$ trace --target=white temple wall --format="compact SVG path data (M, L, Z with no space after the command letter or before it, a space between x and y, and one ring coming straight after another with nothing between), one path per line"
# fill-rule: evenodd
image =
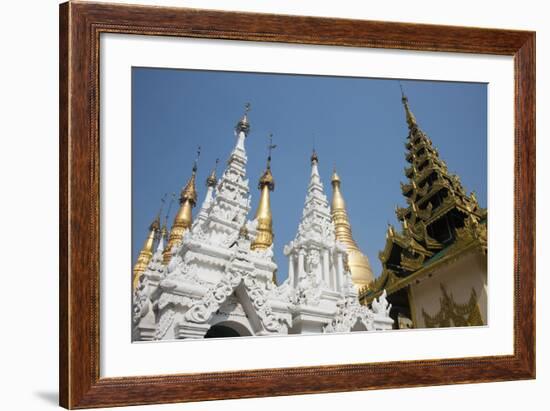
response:
M416 328L422 328L426 326L422 313L423 308L431 317L441 310L440 300L443 295L440 285L444 286L448 294L453 296L455 303L460 304L466 304L470 300L472 289L476 292L478 299L478 305L483 322L487 325L487 269L486 260L479 250L472 250L467 252L454 261L444 264L425 276L418 284L414 283L411 287L409 296L411 307L411 314L413 322Z

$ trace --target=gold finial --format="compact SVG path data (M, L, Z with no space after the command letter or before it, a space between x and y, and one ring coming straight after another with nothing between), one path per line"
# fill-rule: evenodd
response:
M410 109L408 102L408 99L403 90L403 88L401 83L399 80L399 85L401 90L402 100L406 113L406 117L409 128L416 127L417 123L416 119L414 115Z
M311 163L313 164L314 162L317 163L319 162L318 156L316 151L315 148L313 148L311 158Z
M251 107L250 103L246 103L244 112L243 116L236 126L235 129L237 133L242 132L247 136L250 130L250 126L248 118L248 113L251 109Z
M336 240L345 245L347 249L348 260L348 264L351 271L353 284L358 288L368 285L375 279L368 259L360 250L352 236L352 229L349 220L344 199L341 190L341 181L335 169L332 178L333 194L331 212L333 221L335 228Z
M184 204L188 199L192 203L193 207L196 204L197 198L196 184L195 184L197 169L198 161L200 157L201 151L200 145L197 150L197 155L192 168L192 174L190 178L187 183L182 190L180 196L180 204Z
M162 196L161 200L161 204L158 212L156 217L151 224L149 228L150 231L154 231L157 235L161 227L160 226L160 220L161 216L165 203L167 195L167 193L166 193Z
M158 236L160 228L160 218L167 194L165 194L161 199L161 206L156 216L149 227L149 233L138 256L136 263L133 270L133 288L135 289L139 283L139 279L147 267L152 257L155 240Z
M166 264L170 261L172 248L182 241L184 234L192 225L192 208L196 205L197 199L197 194L195 181L196 179L197 165L201 149L199 145L197 152L197 156L192 169L192 175L182 190L180 196L180 207L174 219L170 232L170 234L167 246L164 250L163 257L163 263Z
M259 180L258 187L261 191L264 186L270 191L274 191L275 185L274 179L270 168L267 168L262 175Z
M336 170L336 166L334 166L333 169L333 173L331 178L331 182L334 184L338 184L338 186L341 182L339 175L338 175Z
M266 169L259 181L258 187L260 191L260 201L256 212L257 228L257 235L251 246L251 250L263 250L268 248L273 242L272 218L272 214L270 206L270 196L269 192L274 190L275 184L271 169L271 160L272 150L277 147L272 142L272 134L269 135L268 154Z
M200 158L201 152L201 148L200 144L197 148L196 157L194 161L193 172L195 172L196 174L197 169L198 161Z
M277 146L272 143L273 134L271 133L270 132L269 137L268 152L267 163L266 168L269 169L271 168L271 164L272 156L271 158L272 152L272 150L276 148Z
M217 182L216 174L217 168L219 162L219 158L216 158L215 165L215 166L212 170L206 181L206 186L209 187L215 187L215 186Z
M278 147L272 143L272 139L273 135L271 133L269 136L268 153L266 167L266 169L263 174L259 180L258 189L262 190L263 187L266 186L268 187L269 191L274 191L275 185L274 179L271 170L272 150Z
M319 161L318 156L316 151L315 136L313 136L312 149L312 154L310 159L312 164L315 162L316 163L320 162Z

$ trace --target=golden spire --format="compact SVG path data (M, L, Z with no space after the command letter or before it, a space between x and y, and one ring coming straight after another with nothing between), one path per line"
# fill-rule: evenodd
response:
M333 196L332 200L331 213L335 228L336 239L347 247L348 263L352 276L352 280L355 286L359 288L370 284L374 279L374 277L368 258L362 253L352 237L352 230L347 213L344 199L340 189L341 181L335 169L332 178Z
M139 279L142 273L146 270L149 263L153 255L153 249L155 240L158 235L160 227L160 217L164 203L166 198L166 193L161 200L161 207L156 217L150 225L149 228L149 233L138 256L136 263L133 270L133 288L135 289L139 283Z
M272 215L270 204L270 196L269 192L274 190L275 184L273 176L271 172L271 152L277 146L272 144L272 135L270 134L269 139L267 164L264 172L259 181L258 188L260 191L260 201L256 212L257 228L257 235L251 246L251 250L264 250L271 246L273 242Z
M416 119L414 115L410 109L407 96L404 93L401 83L399 83L401 91L402 97L402 102L404 106L406 114L406 118L409 128L416 127L417 125Z
M195 180L196 180L197 164L198 159L200 156L200 146L197 152L197 157L194 163L191 176L187 183L182 190L180 194L180 207L174 219L170 232L168 243L163 254L163 264L167 264L170 261L172 248L181 242L185 233L192 226L192 208L196 205L197 199L197 194Z

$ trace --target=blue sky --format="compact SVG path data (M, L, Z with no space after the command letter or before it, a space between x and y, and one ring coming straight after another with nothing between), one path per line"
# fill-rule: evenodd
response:
M406 166L404 154L407 129L398 80L380 79L141 68L132 68L132 259L134 263L147 233L148 227L157 213L163 193L178 193L189 178L197 146L203 146L197 175L199 196L196 213L205 195L205 180L217 158L221 158L218 176L235 143L233 127L242 115L244 103L250 102L253 108L250 113L251 131L246 141L252 204L250 218L253 218L258 199L257 182L265 166L269 132L277 146L273 153L272 168L276 184L271 200L274 222L274 248L280 281L287 277L287 261L282 252L283 246L294 238L302 211L310 172L310 155L314 143L319 157L319 168L329 202L332 194L330 182L333 166L338 170L356 242L369 258L376 276L382 271L377 252L384 246L387 223L397 224L393 208L406 205L398 183L406 180L402 169ZM451 171L459 175L466 190L476 190L481 206L487 205L487 84L401 80L403 87L420 126L430 137ZM178 205L174 204L169 219L170 224Z

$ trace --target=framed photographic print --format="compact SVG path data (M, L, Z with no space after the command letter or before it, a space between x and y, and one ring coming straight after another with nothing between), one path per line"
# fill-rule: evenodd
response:
M66 408L84 408L524 379L535 378L535 36L533 32L138 6L71 2L60 5L60 404Z

